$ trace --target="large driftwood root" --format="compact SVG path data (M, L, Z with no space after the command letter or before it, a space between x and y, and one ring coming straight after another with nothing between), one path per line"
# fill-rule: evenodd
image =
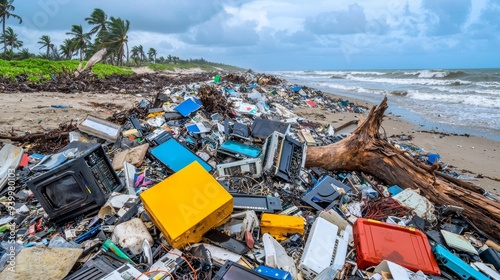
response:
M341 170L358 171L368 173L382 180L389 185L397 184L404 189L409 188L420 189L422 195L437 205L452 205L464 207L463 215L483 231L495 239L500 239L500 203L485 197L483 189L474 185L437 172L433 166L426 166L416 161L410 156L389 143L379 132L385 111L388 107L386 96L379 105L372 108L366 118L362 121L351 135L340 141L326 146L307 148L306 167L318 166L328 170Z

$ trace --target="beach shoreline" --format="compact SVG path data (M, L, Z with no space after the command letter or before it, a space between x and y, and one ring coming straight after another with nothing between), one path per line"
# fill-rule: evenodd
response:
M41 132L56 128L62 123L70 121L78 121L89 115L104 118L111 116L114 111L130 109L135 103L143 99L149 99L153 98L153 93L130 94L108 93L104 94L92 93L85 93L71 94L52 92L37 92L35 93L0 93L2 111L0 115L0 134L7 134L13 131L19 135L25 132ZM465 173L470 179L474 178L472 182L500 198L500 184L498 170L500 163L500 142L485 138L471 135L448 135L444 133L435 133L423 131L419 124L406 121L402 115L386 114L380 131L392 139L401 141L399 136L403 135L410 136L411 140L401 142L410 144L411 143L429 153L439 153L443 164L456 167L457 172ZM358 114L348 112L334 113L317 108L311 108L305 104L293 110L296 114L311 121L327 124L337 127L352 120L360 119ZM334 98L347 99L357 105L370 108L378 104L351 97L347 97L333 93L327 93Z

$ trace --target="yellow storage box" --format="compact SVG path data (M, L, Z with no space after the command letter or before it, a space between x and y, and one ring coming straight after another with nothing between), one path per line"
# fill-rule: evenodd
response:
M176 173L142 193L140 197L145 207L145 209L156 225L165 236L172 247L179 249L188 244L200 242L204 234L210 229L221 225L228 221L233 210L233 197L197 162L195 161Z
M302 235L304 234L304 219L301 217L281 215L273 214L263 213L261 219L260 228L261 234L268 233L277 240L280 241L287 239L287 235L292 234L298 233Z

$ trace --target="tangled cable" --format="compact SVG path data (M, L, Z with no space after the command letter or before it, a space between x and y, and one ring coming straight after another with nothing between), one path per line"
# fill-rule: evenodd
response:
M381 220L386 220L390 216L394 216L401 217L407 215L411 210L405 206L401 205L401 203L394 199L390 197L385 197L378 200L369 201L365 201L365 205L362 210L363 217L370 219Z

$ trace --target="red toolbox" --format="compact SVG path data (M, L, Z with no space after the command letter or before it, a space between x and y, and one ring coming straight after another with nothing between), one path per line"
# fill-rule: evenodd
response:
M386 260L391 261L414 271L420 270L426 274L440 275L440 271L427 238L425 234L416 229L405 227L367 219L359 218L354 224L353 231L357 260L357 264L360 269L364 269L369 267L378 265L381 261Z

